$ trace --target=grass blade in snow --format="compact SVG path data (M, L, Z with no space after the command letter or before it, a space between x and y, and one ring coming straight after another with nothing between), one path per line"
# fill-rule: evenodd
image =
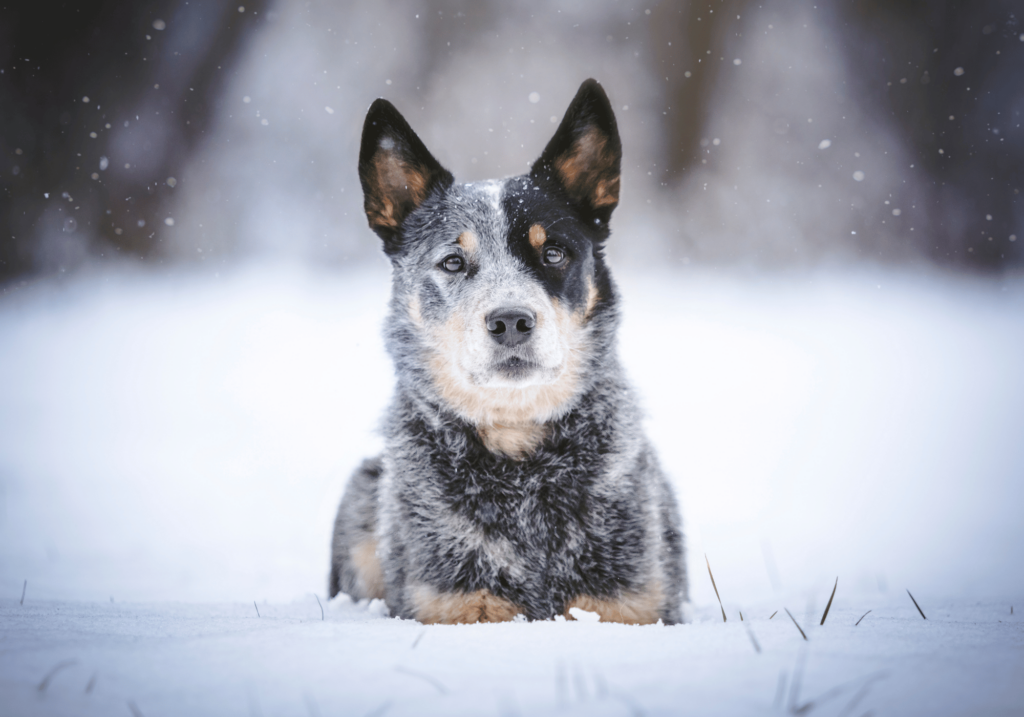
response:
M807 641L808 639L805 633L799 625L788 609L789 608L784 608L784 609L791 619L794 625L796 626L804 640Z
M920 607L917 603L913 596L908 589L907 592L914 604L918 611L921 615L923 619L927 619L925 615Z
M720 603L720 607L722 612L723 622L727 622L727 619L721 599L716 586L710 566L709 561L706 554L705 555L706 561L708 569L712 584L716 594L716 597Z
M837 576L834 587L829 600L826 606L825 610L821 619L820 625L823 625L826 619L832 603L836 591L838 580Z

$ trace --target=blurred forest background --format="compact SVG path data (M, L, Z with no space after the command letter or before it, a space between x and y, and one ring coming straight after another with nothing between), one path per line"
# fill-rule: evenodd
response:
M680 493L696 604L717 602L702 559L709 553L726 606L804 590L791 607L839 584L869 594L1020 595L1024 588L1019 507L1024 501L1024 271L1024 27L1020 0L779 0L551 1L443 0L93 0L0 4L0 594L82 599L287 600L324 589L331 524L348 473L383 443L377 427L395 379L379 332L387 306L388 264L366 223L356 165L363 115L377 96L393 101L435 155L461 182L519 174L538 157L583 79L599 78L614 104L625 150L622 188L608 249L624 299L619 351L647 411L650 436Z
M0 16L0 286L109 261L230 263L246 257L279 257L335 265L377 257L377 243L365 226L355 166L363 113L374 98L384 95L398 106L440 161L464 181L521 173L539 153L582 79L593 76L603 82L617 111L626 154L623 190L612 249L618 261L770 266L871 262L922 263L998 274L1022 266L1024 238L1024 28L1013 0L843 0L829 3L733 0L596 1L382 0L372 3L289 0L82 0L7 4Z

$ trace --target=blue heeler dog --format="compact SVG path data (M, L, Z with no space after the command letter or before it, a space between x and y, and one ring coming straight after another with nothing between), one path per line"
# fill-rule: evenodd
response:
M461 185L438 163L393 105L381 98L373 103L364 122L359 165L366 214L393 265L393 289L385 335L397 371L397 389L384 424L385 454L365 462L349 480L334 527L329 591L359 598L383 598L393 614L428 624L550 619L575 607L598 613L604 622L679 623L687 589L680 519L673 493L641 429L641 416L617 358L614 341L618 318L616 292L602 252L619 194L621 147L615 117L602 86L590 79L583 83L555 134L527 176Z

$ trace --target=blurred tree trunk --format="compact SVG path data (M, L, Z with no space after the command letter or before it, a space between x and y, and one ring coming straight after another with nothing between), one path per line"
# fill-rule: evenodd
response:
M840 23L837 34L848 58L850 80L858 84L863 95L889 115L929 176L932 187L930 211L939 219L940 233L921 238L925 252L938 262L988 268L1020 263L1024 257L1024 131L1024 5L1014 0L851 0L835 5Z
M700 160L700 143L714 100L722 65L721 58L730 42L739 38L741 25L735 21L737 15L743 16L748 4L747 0L726 0L717 2L680 0L670 0L654 6L651 24L656 76L663 78L665 103L663 129L666 145L666 165L663 169L663 181L671 184L680 180L687 169Z
M831 20L834 34L848 65L847 75L859 98L889 117L895 131L929 177L932 213L940 230L916 237L922 251L938 263L988 269L1020 264L1024 259L1024 133L1020 130L1024 117L1024 6L1012 0L847 0L820 6ZM665 83L663 130L666 160L662 181L671 189L685 178L687 170L700 161L701 142L709 115L720 90L722 60L731 44L740 42L743 24L735 21L757 8L745 0L671 0L655 6L651 37L655 58L653 70Z
M0 178L0 281L35 271L62 271L90 256L123 253L145 257L156 252L166 217L162 208L188 155L199 145L211 120L219 91L252 28L266 17L268 0L206 0L188 3L183 0L81 0L77 2L22 2L0 10L0 154L4 161Z

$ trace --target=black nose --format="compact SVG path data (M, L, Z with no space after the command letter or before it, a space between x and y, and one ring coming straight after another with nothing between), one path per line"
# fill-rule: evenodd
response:
M528 340L536 323L535 313L525 308L515 307L498 309L487 316L486 321L487 329L494 340L500 345L509 347L521 344Z

